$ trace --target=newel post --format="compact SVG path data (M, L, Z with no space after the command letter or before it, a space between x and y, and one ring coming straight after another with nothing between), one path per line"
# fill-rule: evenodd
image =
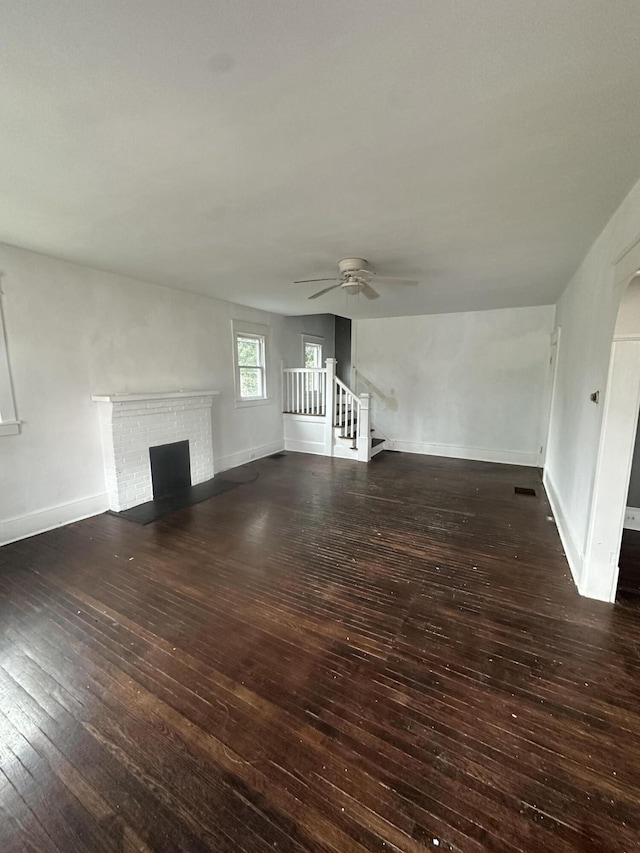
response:
M326 378L325 401L325 456L333 456L333 431L334 423L335 389L336 363L336 358L326 358Z
M369 462L371 457L370 415L370 403L371 395L365 392L359 395L360 405L359 413L357 450L358 454L358 461Z

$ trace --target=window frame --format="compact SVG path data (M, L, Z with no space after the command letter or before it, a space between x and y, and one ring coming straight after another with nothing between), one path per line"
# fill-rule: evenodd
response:
M317 367L321 368L325 366L324 363L325 359L324 356L325 338L320 336L311 335L306 333L302 333L302 368L306 367L305 358L307 345L320 346L320 363Z
M302 367L306 369L306 349L307 345L316 346L320 348L320 363L315 370L325 367L324 349L325 343L324 337L302 333ZM314 373L305 375L306 391L307 394L316 395L319 393L321 380L319 374Z
M0 273L0 436L18 435L21 430L21 423L17 418L14 394L10 366L4 315L2 283Z
M270 404L269 357L269 327L237 320L232 320L232 329L233 360L234 372L235 400L236 408ZM259 340L262 363L251 367L262 371L262 396L242 396L241 373L241 367L238 356L238 341L243 338Z

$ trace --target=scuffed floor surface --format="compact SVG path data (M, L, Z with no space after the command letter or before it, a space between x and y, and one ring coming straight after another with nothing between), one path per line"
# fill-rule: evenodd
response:
M384 453L369 465L293 454L247 466L259 479L144 528L104 515L0 549L0 851L209 851L362 853L366 851L632 851L640 849L640 611L583 600L576 594L536 469ZM514 485L537 489L537 497L514 494Z

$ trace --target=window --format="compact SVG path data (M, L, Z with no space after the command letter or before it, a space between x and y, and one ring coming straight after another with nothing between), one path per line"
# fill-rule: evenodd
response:
M303 366L306 368L323 368L323 347L324 339L322 338L303 334L302 338L303 344Z
M303 367L308 369L313 368L323 368L323 350L324 338L303 334L302 337L303 359ZM308 374L305 376L306 390L307 395L312 399L316 397L320 391L321 385L321 378L319 374Z
M267 328L233 321L236 398L238 404L249 404L267 401L267 377L266 373L267 357Z

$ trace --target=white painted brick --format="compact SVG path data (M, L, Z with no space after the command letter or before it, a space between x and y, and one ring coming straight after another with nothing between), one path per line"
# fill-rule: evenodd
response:
M174 399L115 403L100 417L101 437L104 449L105 479L112 509L121 510L152 499L152 490L149 455L149 447L189 439L191 476L193 484L202 482L212 477L214 472L211 415L212 397Z

